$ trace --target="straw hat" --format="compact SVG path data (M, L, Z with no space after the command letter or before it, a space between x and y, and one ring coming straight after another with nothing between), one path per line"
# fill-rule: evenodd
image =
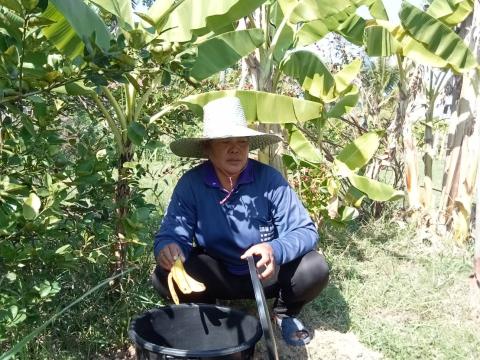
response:
M235 97L224 97L207 103L203 108L203 136L198 138L185 138L176 140L171 143L170 147L173 153L181 157L204 158L208 158L204 151L204 144L208 141L214 139L222 139L238 137L246 137L249 142L249 150L255 150L273 144L281 140L280 136L261 132L248 128L246 117L239 98Z

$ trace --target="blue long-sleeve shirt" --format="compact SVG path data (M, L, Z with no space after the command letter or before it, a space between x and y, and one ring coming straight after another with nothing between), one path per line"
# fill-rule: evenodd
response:
M224 263L229 271L235 274L247 274L249 265L239 257L250 247L261 242L268 241L272 247L276 263L283 264L291 261L313 249L318 239L318 234L312 221L296 194L279 172L269 166L254 160L249 159L246 167L239 176L236 186L232 194L224 204L219 204L226 194L217 176L211 162L207 161L185 173L176 186L160 229L155 236L154 249L155 256L169 243L176 242L187 258L191 250L193 240L209 254Z

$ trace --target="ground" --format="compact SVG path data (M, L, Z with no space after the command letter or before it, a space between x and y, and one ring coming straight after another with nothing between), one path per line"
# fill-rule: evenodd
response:
M480 291L470 276L472 272L472 250L470 244L453 244L427 231L419 231L411 224L386 220L379 220L354 229L333 230L323 237L322 246L331 268L330 284L315 301L305 307L300 317L313 334L312 342L305 347L289 347L282 340L279 331L275 330L277 346L280 359L341 359L468 359L475 360L480 358ZM255 360L268 359L262 339L256 346ZM255 310L254 302L249 305L232 303L228 305L254 314ZM133 359L133 347L126 352L117 353L116 360Z

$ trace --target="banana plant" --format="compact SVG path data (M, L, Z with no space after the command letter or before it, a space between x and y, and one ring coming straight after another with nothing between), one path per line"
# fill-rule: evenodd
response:
M239 61L242 57L254 51L265 39L260 29L250 29L234 32L231 24L249 13L264 1L231 0L214 3L203 0L157 1L144 13L136 13L142 21L134 22L133 13L130 0L91 0L92 3L114 16L116 20L116 39L125 43L124 47L112 48L113 37L103 21L87 3L71 0L52 0L43 15L53 23L43 29L43 33L57 48L88 73L86 81L66 85L62 90L71 95L91 98L110 129L118 150L118 180L115 195L117 210L116 240L113 245L115 262L113 272L121 271L125 266L126 246L135 229L131 229L134 215L129 212L129 200L131 193L129 181L135 148L143 144L148 124L144 121L146 108L151 102L151 98L161 85L168 85L171 74L178 74L191 83L196 83ZM119 61L131 65L130 71L110 76L108 70ZM145 61L149 64L147 70L137 70ZM110 61L110 67L101 66L106 62Z
M479 171L478 154L478 143L480 139L480 121L479 117L480 97L479 85L480 81L480 66L463 74L460 96L449 127L448 134L447 153L445 164L439 215L439 223L447 225L447 234L459 243L467 241L470 237L471 212L475 191L474 183ZM466 24L466 30L465 41L473 52L480 63L480 6L476 0L472 16ZM478 239L476 238L477 245L475 249L474 260L477 266L479 262L478 245ZM478 276L478 266L475 270Z
M243 73L249 73L254 90L280 93L284 91L279 87L282 74L299 72L302 65L301 57L302 53L298 54L297 59L288 61L289 53L301 49L306 45L319 40L329 32L336 31L357 42L361 41L360 32L351 32L352 24L361 22L359 17L355 13L359 6L366 5L372 9L375 13L382 8L381 1L348 1L344 0L335 2L319 1L301 1L281 0L269 2L257 9L256 13L249 17L245 24L245 28L257 28L263 31L265 40L255 53L245 59L244 64L249 69ZM263 161L271 164L279 170L283 170L281 158L273 155L279 152L274 148L270 148L259 154L259 158ZM288 131L276 124L271 125L262 125L264 130L277 132ZM316 78L322 77L327 69L318 65L316 70L320 71ZM294 128L295 136L289 133L288 138L297 139L298 129Z
M425 13L421 10L406 2L403 3L399 16L401 21L401 25L395 26L384 20L378 19L370 21L365 28L365 42L367 53L371 56L396 56L400 72L399 93L399 104L397 109L396 128L401 129L404 141L405 181L410 207L414 209L421 209L420 193L416 161L417 155L415 140L411 131L414 120L409 115L408 107L414 97L412 89L419 90L418 86L421 82L421 74L417 73L414 77L409 92L407 82L408 63L404 60L407 58L418 64L450 70L456 73L464 73L478 66L474 56L462 40L450 27L457 21L462 21L472 9L473 1L455 1L435 0Z
M223 90L204 93L190 96L176 102L173 106L185 105L200 117L202 112L202 106L215 99L228 96L235 96L240 99L250 125L261 124L281 124L287 128L291 134L288 140L291 148L298 158L310 167L318 167L322 162L318 149L314 147L298 132L294 130L306 122L317 119L323 115L325 111L324 106L321 102L302 99L267 92L235 90ZM347 204L340 209L344 218L353 218L353 215L347 216L346 214L359 214L351 205L359 208L363 196L367 196L374 201L391 201L396 200L403 196L403 192L395 190L389 185L369 178L360 174L362 170L369 162L379 147L381 132L370 132L363 135L344 148L334 159L330 177L335 190L331 192L332 199L338 199L334 202L337 207L333 213L333 218L339 213L339 181L348 181L352 189L348 189L349 197L345 196ZM272 113L272 108L277 110ZM340 84L340 89L344 88ZM352 194L356 196L354 200Z

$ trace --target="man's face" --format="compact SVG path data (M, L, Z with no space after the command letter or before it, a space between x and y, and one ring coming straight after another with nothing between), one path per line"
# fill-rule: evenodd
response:
M246 165L248 159L249 145L247 138L244 137L240 138L234 138L211 140L207 146L207 153L211 161L216 169L219 170L228 176L238 175Z

